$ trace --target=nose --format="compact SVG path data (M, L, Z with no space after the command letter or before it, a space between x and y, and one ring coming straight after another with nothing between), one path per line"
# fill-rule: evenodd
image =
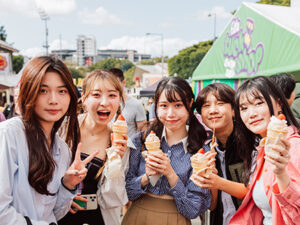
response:
M255 118L257 116L257 112L255 107L251 106L249 106L249 110L248 108L250 118Z
M171 107L169 107L167 111L167 116L169 117L173 117L174 116L174 112L175 108Z
M101 96L99 104L103 106L107 105L108 99L107 97L103 95L104 96Z
M212 104L209 108L209 112L210 114L214 114L218 113L218 110L215 104Z
M49 100L49 104L57 104L57 93L53 91L53 92L50 93Z

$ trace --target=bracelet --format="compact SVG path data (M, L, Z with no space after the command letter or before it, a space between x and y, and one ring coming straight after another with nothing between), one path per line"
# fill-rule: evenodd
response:
M63 180L63 176L61 179L61 183L64 188L71 192L74 192L77 188L77 184L74 189L70 189L64 185Z

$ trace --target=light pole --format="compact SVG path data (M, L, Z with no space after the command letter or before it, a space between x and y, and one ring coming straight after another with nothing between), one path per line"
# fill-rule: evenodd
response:
M163 34L161 33L146 33L147 36L152 35L156 36L160 36L161 38L161 62L162 66L161 64L162 70L162 77L163 75L163 64L164 66L163 62L164 64L163 53Z
M216 13L214 12L211 13L210 14L209 12L208 17L210 17L214 16L214 42L216 39Z
M48 47L49 49L48 40L48 33L47 20L51 19L50 18L46 12L42 9L38 9L38 10L41 20L45 21L45 45L42 46L45 48L46 48L46 54L48 57Z

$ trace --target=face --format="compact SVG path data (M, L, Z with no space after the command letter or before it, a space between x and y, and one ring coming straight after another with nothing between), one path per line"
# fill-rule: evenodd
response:
M269 108L266 101L261 94L261 98L256 98L253 96L248 97L248 100L246 94L242 95L241 96L239 102L240 106L240 108L239 106L241 118L247 128L251 131L256 134L258 134L262 137L265 137L267 133L267 127L270 121L271 116ZM281 110L281 109L280 105L271 98L274 111L274 115L277 116Z
M109 81L105 80L98 80L100 81L96 82L94 86L84 102L85 108L88 114L96 123L105 124L106 124L112 120L119 107L121 99L119 92L117 90Z
M165 91L163 91L160 96L158 101L157 108L157 114L159 119L167 129L171 130L173 132L181 129L185 129L187 118L188 120L189 114L182 101L170 102L166 99ZM175 95L176 99L180 99L179 95L176 93Z
M38 96L36 101L34 110L39 119L40 123L45 130L45 126L53 126L55 122L63 117L67 111L70 103L70 95L67 88L65 84L58 73L54 72L47 72L44 77L42 81Z
M233 122L232 118L234 117L234 112L232 108L230 103L226 103L222 101L217 99L212 93L209 93L206 98L204 103L201 109L201 113L202 119L206 126L213 130L214 128L216 133L222 132L225 130L229 129L230 134L231 133L233 129Z

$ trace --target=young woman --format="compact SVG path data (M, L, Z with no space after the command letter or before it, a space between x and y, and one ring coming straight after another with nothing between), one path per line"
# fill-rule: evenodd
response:
M220 83L215 83L207 86L199 93L196 101L197 105L196 110L201 116L204 124L209 128L215 132L215 141L217 145L214 149L216 153L216 160L215 165L217 170L217 174L215 173L210 174L200 173L193 175L193 180L197 186L210 189L212 193L212 202L210 218L210 224L227 224L238 208L241 202L238 198L243 197L247 191L246 187L243 183L243 179L242 175L243 169L243 161L239 156L234 133L234 90L226 84Z
M75 202L71 203L74 208L58 223L61 225L77 225L87 224L91 225L112 224L119 224L120 215L120 211L118 207L123 206L128 200L126 195L125 186L125 175L119 178L111 179L105 179L101 173L104 164L106 159L106 149L111 146L111 134L112 132L110 124L113 118L117 117L120 113L120 102L123 101L123 90L121 85L117 78L110 72L105 70L95 70L86 77L83 83L83 106L85 113L79 116L82 147L81 158L85 158L96 150L100 151L87 167L89 169L86 177L79 187L80 194L75 197L75 200L87 201L80 195L93 194L98 194L98 208L93 210L84 210ZM113 148L123 159L123 166L128 162L129 152L124 156L127 147L126 140L113 140L120 145ZM127 139L126 134L123 138Z
M78 123L76 114L77 100L71 75L66 66L58 59L46 56L33 58L24 70L21 80L20 91L18 102L21 112L21 116L10 119L0 124L0 141L1 145L0 158L0 218L1 224L56 224L57 220L63 217L69 209L76 190L76 185L83 180L87 172L85 166L92 158L95 153L82 162L80 158L80 148L75 152L79 139ZM56 133L67 114L72 119L67 128L66 142L72 147L74 161L71 165L72 153L65 143Z
M206 132L193 113L194 97L192 90L188 83L184 79L177 77L163 78L158 85L155 95L155 106L156 118L148 130L143 133L139 133L132 139L136 148L131 148L129 170L126 177L126 188L129 199L134 202L126 214L122 222L123 225L146 224L191 224L190 219L195 218L206 210L210 205L211 197L209 191L198 187L190 180L192 172L190 157L194 154L202 147L206 137ZM161 141L161 149L163 153L151 153L146 160L142 157L142 151L145 150L145 137L153 130ZM162 175L153 187L149 182L149 176L154 175ZM185 126L188 122L189 127Z
M236 108L235 113L237 122L238 138L238 144L245 146L244 151L240 152L244 160L249 160L252 149L255 144L256 134L265 139L267 133L267 129L271 116L277 116L281 113L285 115L288 126L288 133L287 138L280 138L284 145L272 144L267 146L280 154L274 154L270 151L265 152L263 139L257 149L259 153L257 157L257 166L250 182L249 190L236 214L232 218L229 224L247 224L251 225L268 224L278 225L287 224L300 224L300 190L300 172L300 161L299 148L300 144L299 125L296 121L281 90L276 87L267 77L255 77L244 82L237 91L236 96Z

